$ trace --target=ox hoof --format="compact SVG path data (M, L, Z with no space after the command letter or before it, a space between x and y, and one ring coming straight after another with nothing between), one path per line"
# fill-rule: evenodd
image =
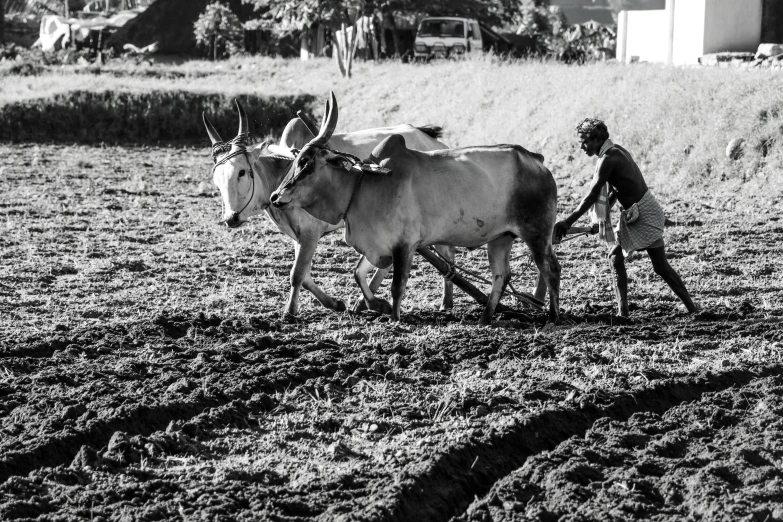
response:
M334 310L337 312L345 312L347 308L345 302L341 300L336 300L335 306Z
M289 324L293 324L298 323L302 320L296 315L288 312L284 312L281 316L281 322Z
M364 311L368 310L367 304L365 302L364 298L359 298L356 302L353 307L353 312L358 314Z
M453 308L453 302L445 303L445 302L440 305L439 310L442 311L452 310Z
M370 309L385 315L391 315L393 310L392 305L387 301L383 299L377 299L370 303ZM399 320L399 318L396 319Z

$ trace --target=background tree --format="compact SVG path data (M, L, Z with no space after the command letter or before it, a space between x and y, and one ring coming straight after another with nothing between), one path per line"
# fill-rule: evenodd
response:
M333 40L333 53L337 53L337 61L344 75L350 75L350 62L354 52L355 40L346 38L344 29L356 22L356 14L369 12L380 13L382 28L392 29L395 50L391 55L399 55L400 51L399 40L394 19L396 15L421 17L428 16L462 16L475 18L488 25L498 25L505 22L513 21L518 14L519 0L304 0L246 0L262 13L262 26L280 35L301 31L305 38L305 32L316 23L324 23L332 29L333 33L340 31L343 36L339 36ZM358 33L355 27L351 35Z
M241 50L243 35L242 25L236 15L225 5L217 1L207 5L205 10L194 24L194 34L197 44L208 47L209 55L214 61L222 57L235 54Z
M0 45L5 44L5 0L0 0Z

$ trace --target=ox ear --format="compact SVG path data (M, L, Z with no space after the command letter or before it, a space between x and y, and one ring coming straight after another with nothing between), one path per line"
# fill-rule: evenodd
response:
M341 168L345 170L350 170L354 167L353 163L343 156L332 152L327 150L323 150L322 154L325 162L334 168Z
M268 152L268 148L270 144L270 140L264 140L263 142L259 144L254 147L253 148L254 151L259 151L260 154L264 154L264 153Z

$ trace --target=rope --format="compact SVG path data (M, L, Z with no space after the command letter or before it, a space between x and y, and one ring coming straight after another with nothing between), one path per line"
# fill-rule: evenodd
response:
M347 206L341 217L342 220L345 220L348 212L351 207L362 181L364 176L364 171L362 170L359 175L355 183Z
M227 142L215 142L212 146L212 155L213 163L217 166L224 163L236 154L231 155L223 158L218 163L217 157L230 151L235 144L242 152L246 152L248 140L249 140L249 133L241 133L231 140Z
M252 181L251 195L245 205L237 212L233 215L240 215L248 206L253 201L255 194L255 179L252 162L247 152L247 143L249 139L249 133L241 133L231 140L227 142L217 142L212 145L212 156L214 164L212 171L214 176L215 169L220 166L226 163L231 159L239 155L245 155L250 170L249 175ZM217 157L230 151L235 145L237 150L230 154L223 156L218 162ZM223 215L225 215L225 203L222 197L221 201L223 208Z

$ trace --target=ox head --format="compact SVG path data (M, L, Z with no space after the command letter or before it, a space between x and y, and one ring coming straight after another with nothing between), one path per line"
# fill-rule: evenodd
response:
M239 102L235 100L237 110L239 117L239 129L236 137L228 142L224 142L205 114L201 115L212 144L212 156L215 163L212 172L213 181L220 192L223 205L223 214L221 222L232 228L238 227L245 223L249 218L262 212L269 204L268 199L265 206L260 200L260 195L271 193L271 188L265 187L266 177L259 176L258 165L254 170L255 157L258 151L266 149L266 143L248 152L249 127L247 115Z
M325 115L318 135L303 147L296 156L287 175L279 187L271 196L272 205L280 208L301 207L318 219L335 225L343 218L352 197L351 188L354 184L357 176L366 173L388 174L391 172L371 163L367 163L352 155L335 151L328 148L327 144L337 126L338 110L335 94L331 92L325 108Z

